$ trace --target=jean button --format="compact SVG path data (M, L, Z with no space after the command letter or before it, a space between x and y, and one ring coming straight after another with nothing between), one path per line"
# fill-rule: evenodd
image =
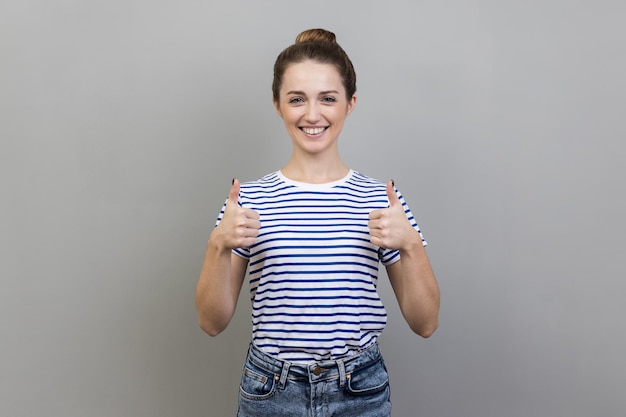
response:
M322 373L322 369L318 366L317 366L313 369L313 373L317 376L318 376Z

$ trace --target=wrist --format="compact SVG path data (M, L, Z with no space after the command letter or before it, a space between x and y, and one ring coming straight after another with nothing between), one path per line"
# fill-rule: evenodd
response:
M210 235L208 240L207 251L212 250L220 254L226 253L230 254L232 248L227 245L225 239L223 239L216 227Z
M424 251L424 245L420 234L416 230L414 234L410 239L407 239L406 244L399 248L401 256L407 255L418 254Z

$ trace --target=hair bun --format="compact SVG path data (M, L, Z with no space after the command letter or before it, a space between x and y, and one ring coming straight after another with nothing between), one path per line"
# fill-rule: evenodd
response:
M334 33L324 29L309 29L302 32L297 36L295 44L306 42L325 42L336 43L336 37Z

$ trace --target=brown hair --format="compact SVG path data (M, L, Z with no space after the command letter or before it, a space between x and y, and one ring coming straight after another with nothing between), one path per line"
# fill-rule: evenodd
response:
M282 51L277 58L274 67L274 76L272 86L273 97L275 102L279 103L279 93L284 73L290 64L300 63L309 60L335 66L342 80L348 99L349 99L356 93L356 75L351 61L346 53L336 41L336 37L334 33L324 29L309 29L299 34L296 38L296 42Z

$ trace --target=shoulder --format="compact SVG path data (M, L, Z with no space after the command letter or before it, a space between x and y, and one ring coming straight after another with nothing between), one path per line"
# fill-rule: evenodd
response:
M262 195L272 194L286 187L286 185L280 176L277 172L273 172L254 180L241 183L240 196L251 197Z
M272 172L261 177L250 181L245 181L241 183L242 187L244 186L248 187L255 186L259 186L271 184L280 181L280 176L279 178L278 172Z
M346 183L347 186L350 186L363 191L384 191L387 183L371 177L361 173L357 171L353 171L353 173Z

